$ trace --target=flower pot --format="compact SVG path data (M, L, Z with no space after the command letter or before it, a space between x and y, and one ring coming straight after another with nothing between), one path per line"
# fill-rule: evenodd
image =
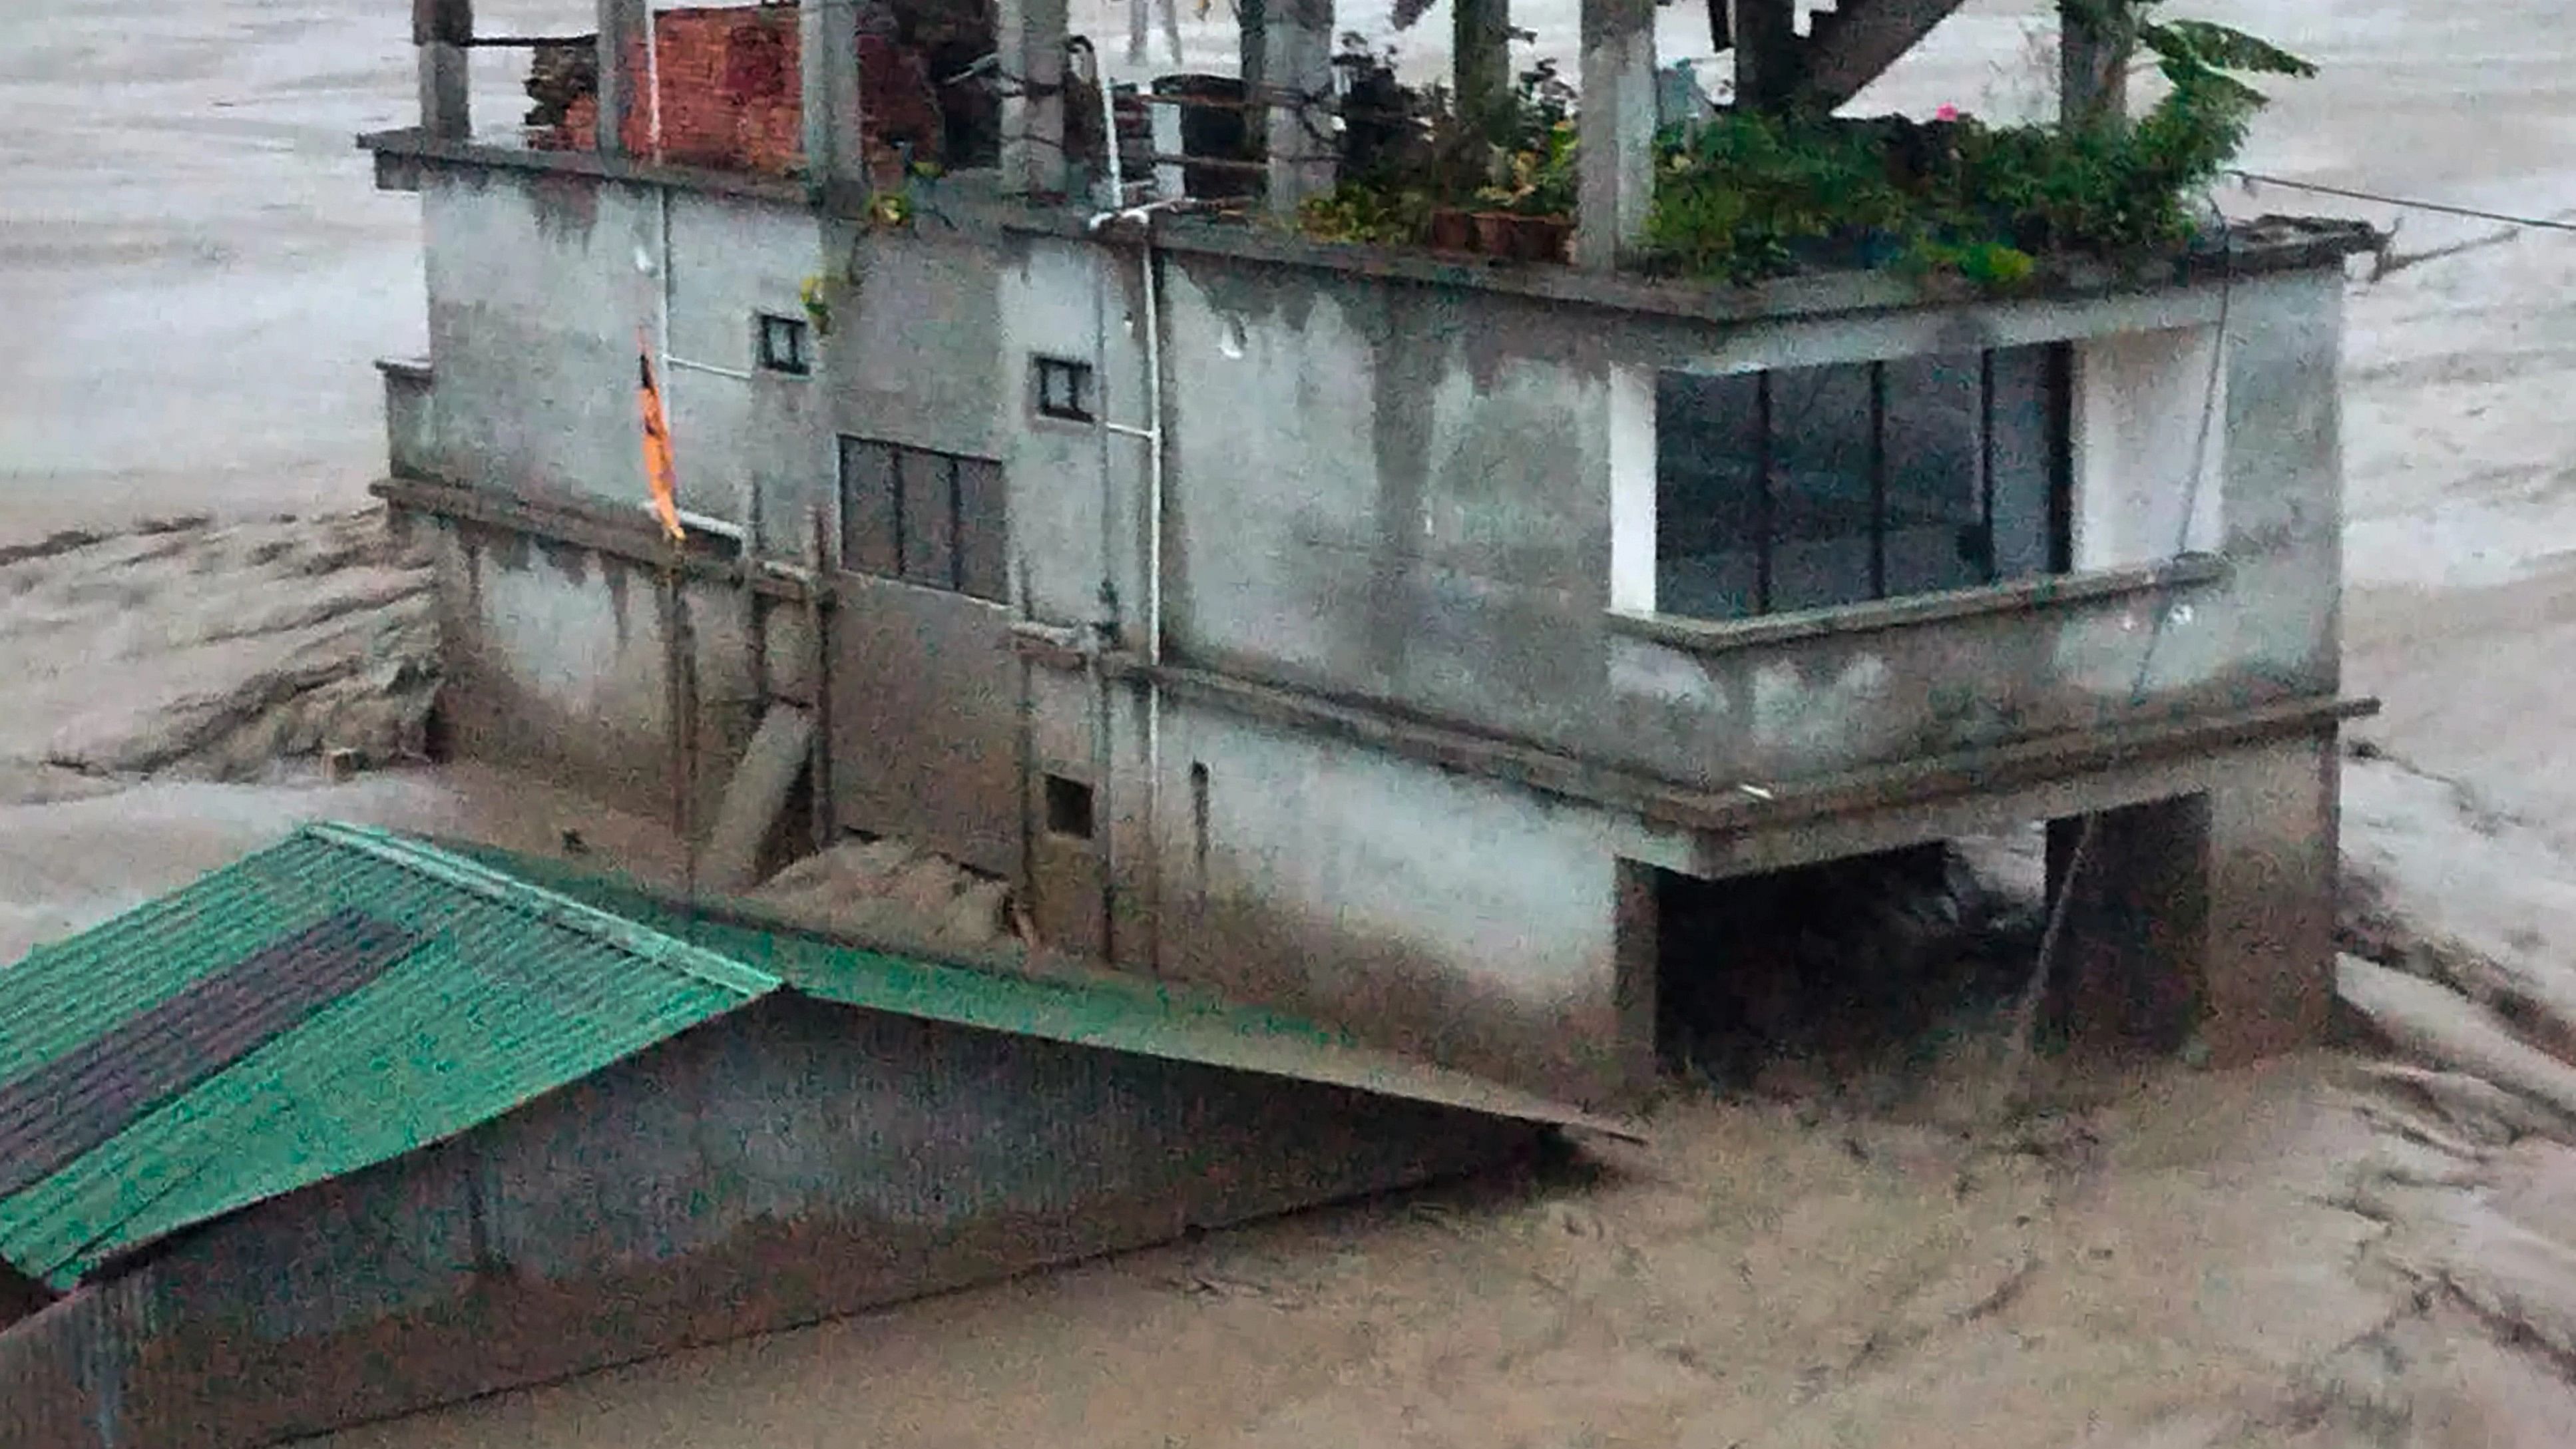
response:
M1427 243L1431 249L1458 252L1472 252L1478 250L1478 231L1474 215L1462 209L1438 208L1429 213Z
M1514 262L1562 261L1571 229L1565 218L1521 215L1507 212L1480 212L1474 216L1480 250L1499 259Z

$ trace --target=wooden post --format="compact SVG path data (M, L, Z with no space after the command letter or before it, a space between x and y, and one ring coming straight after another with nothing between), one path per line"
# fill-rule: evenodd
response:
M669 717L672 818L684 855L684 889L692 896L696 891L697 850L694 796L697 771L697 692L686 596L686 573L680 544L672 544L664 578L664 632L666 644L667 706Z
M471 0L414 0L413 37L418 54L418 86L423 133L436 140L467 140L472 135L468 57L473 38L474 20Z
M1459 114L1472 126L1497 140L1511 96L1509 45L1511 30L1508 0L1453 0L1453 68Z
M2117 0L2059 0L2060 32L2060 123L2072 127L2095 125L2118 120L2126 115L2127 71L2131 51L2130 38L2116 10Z
M805 561L811 584L807 599L807 622L813 653L809 678L815 727L809 775L813 804L813 831L817 853L830 849L837 837L831 763L833 733L831 659L827 597L830 561L826 543L826 517L818 501L810 507Z
M1734 36L1735 78L1734 104L1741 109L1777 110L1788 104L1798 89L1800 77L1800 43L1795 32L1796 0L1736 0Z

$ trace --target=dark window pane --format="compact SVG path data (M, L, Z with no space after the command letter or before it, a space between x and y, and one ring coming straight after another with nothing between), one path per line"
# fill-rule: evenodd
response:
M2063 445L2058 422L2059 371L2052 365L2054 347L2031 346L1992 353L1991 450L1995 575L1999 580L2032 577L2053 571L2053 503L2060 476Z
M943 455L903 450L897 460L903 525L900 574L906 581L944 588L955 588L955 502L952 460Z
M1971 353L1899 359L1886 364L1887 532L1885 542L1885 586L1890 597L1975 586L1990 579L1981 479L1981 354Z
M1007 598L1006 502L1002 467L996 462L974 459L956 460L959 531L959 588L973 596L998 602Z
M1713 377L1664 372L1657 382L1657 556L1656 606L1659 612L1702 618L1742 617L1758 612L1760 525L1760 376L1751 373Z
M1773 512L1770 610L1774 612L1861 602L1874 597L1872 370L1866 365L1791 369L1771 374L1771 416Z
M898 572L900 529L894 471L894 450L886 445L845 437L840 440L840 473L842 521L841 567L856 572L891 574Z

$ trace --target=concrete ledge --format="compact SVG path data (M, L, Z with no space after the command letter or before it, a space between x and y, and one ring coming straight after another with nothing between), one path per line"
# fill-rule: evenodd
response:
M1504 294L1591 308L1725 322L1940 306L1994 300L1962 280L1914 280L1884 270L1800 275L1747 286L1585 271L1571 266L1511 264L1443 256L1418 249L1322 242L1271 224L1165 215L1150 222L1152 241L1162 250ZM2169 290L2234 277L2341 266L2344 258L2377 249L2380 235L2364 223L2333 219L2267 217L2233 228L2226 245L2124 267L2084 260L2050 261L2055 276L2018 298L2067 298ZM864 221L864 196L824 195L801 180L642 162L581 151L550 151L435 139L415 128L360 135L356 143L376 156L380 187L394 174L416 190L421 167L441 165L562 173L762 199ZM1139 242L1146 233L1132 221L1092 231L1088 207L1038 204L1001 194L996 174L958 172L924 192L925 213L962 234L1001 232Z
M1702 620L1679 616L1611 611L1606 618L1614 631L1696 653L1709 654L1822 637L1853 635L1989 615L2035 611L2093 601L2221 583L2233 572L2226 559L2213 555L2185 555L2162 564L2039 577L1986 587L1731 620Z
M1804 780L1714 790L1566 755L1517 739L1479 734L1369 706L1186 666L1151 666L1130 652L1102 655L1103 666L1116 677L1150 682L1180 698L1591 805L1632 811L1649 821L1701 831L1736 832L1930 802L2298 735L2331 733L2344 721L2377 713L2378 700L2331 695L2305 697L2249 708L2057 733L1985 748L1915 758Z
M553 500L541 501L429 479L403 477L380 480L369 490L391 507L584 548L644 565L679 568L685 576L743 584L747 568L734 541L694 532L685 552L675 561L670 543L640 510L632 515L599 506ZM822 593L808 574L763 561L748 566L749 586L761 595L803 603Z

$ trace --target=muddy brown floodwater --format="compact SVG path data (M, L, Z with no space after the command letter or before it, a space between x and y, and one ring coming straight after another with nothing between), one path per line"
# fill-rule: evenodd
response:
M1829 1096L1729 1102L1680 1091L1657 1112L1651 1146L1592 1148L1577 1169L1347 1207L343 1433L339 1449L812 1446L1807 1445L2564 1445L2576 1420L2576 1161L2565 1116L2477 1082L2392 1083L2355 1054L2321 1053L2232 1074L2059 1062L2020 1121L1982 1119L1995 1033L1970 1020L1912 1095L1859 1110ZM421 577L354 518L383 453L373 359L422 345L416 205L375 191L350 133L409 120L408 18L395 0L96 0L0 9L0 389L0 961L149 897L319 815L474 834L534 850L577 828L600 855L666 880L677 865L665 832L528 781L408 763L424 688ZM2576 772L2564 769L2576 595L2576 464L2564 420L2576 369L2576 235L2408 213L2386 274L2352 286L2345 400L2349 680L2388 702L2346 773L2346 843L2393 956L2440 980L2422 1042L2576 1000ZM2543 216L2576 216L2576 35L2559 0L2173 0L2172 9L2250 25L2321 62L2320 80L2280 84L2245 163L2265 173ZM2045 105L2044 2L1973 0L1862 103L2011 112ZM579 1L485 0L495 30L585 25ZM2227 207L2399 217L2391 208L2230 189ZM1514 18L1566 55L1574 6L1523 0ZM378 767L336 786L290 754L354 748ZM1702 6L1660 12L1666 54L1698 52ZM1433 62L1448 21L1437 9L1397 44L1408 67ZM1198 61L1227 48L1223 4L1183 28ZM510 76L487 66L476 87L486 121L511 114ZM1121 36L1118 12L1077 0L1077 25ZM1384 36L1383 4L1364 3L1341 23Z

